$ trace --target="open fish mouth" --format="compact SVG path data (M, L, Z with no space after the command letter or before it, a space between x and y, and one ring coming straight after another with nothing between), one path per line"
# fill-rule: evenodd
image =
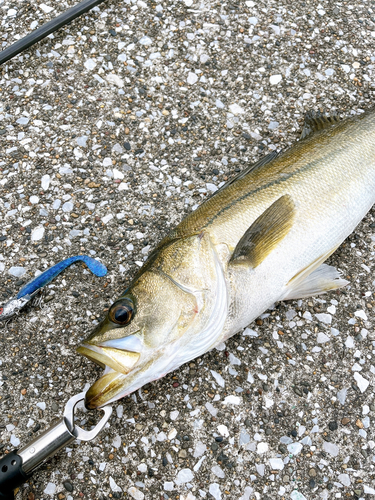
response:
M90 388L86 394L85 404L88 409L93 409L104 405L111 399L113 394L117 392L127 374L134 368L141 356L141 343L140 339L134 337L128 341L125 339L112 340L104 342L100 345L93 345L89 343L84 343L77 348L77 352L105 369L104 373Z

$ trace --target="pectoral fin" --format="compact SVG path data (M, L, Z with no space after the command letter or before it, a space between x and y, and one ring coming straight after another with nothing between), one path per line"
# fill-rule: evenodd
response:
M347 285L349 282L346 280L341 278L339 271L334 267L326 264L322 264L302 280L297 280L289 289L287 294L282 298L285 300L300 299L328 292L326 291L337 289Z
M254 268L258 266L283 239L289 232L293 224L295 212L295 207L292 198L288 195L284 195L276 201L258 217L254 223L249 228L239 241L230 260L231 263L246 263Z

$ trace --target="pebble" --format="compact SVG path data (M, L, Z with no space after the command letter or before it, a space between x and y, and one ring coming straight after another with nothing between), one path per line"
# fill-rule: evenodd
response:
M119 493L122 492L122 488L119 486L118 485L115 480L114 480L112 476L109 476L109 485L112 491L119 492ZM129 494L131 495L131 494L128 489ZM142 499L143 497L144 496L140 497ZM138 497L134 497L132 498L136 498ZM133 489L136 490L136 488Z
M347 397L347 393L348 389L346 388L344 388L337 392L337 397L341 405L345 405L346 397Z
M287 446L287 448L290 454L295 455L297 455L302 451L303 445L297 442L298 443L292 443Z
M194 476L193 472L189 468L185 468L185 469L180 470L177 475L175 481L176 484L179 485L189 482L193 480Z
M221 468L220 466L216 465L211 468L211 472L216 476L220 478L224 478L225 477L225 473L224 472Z
M305 496L300 492L296 490L294 490L291 494L290 498L292 499L290 500L307 500Z
M44 227L40 226L38 226L32 231L31 236L31 241L36 242L34 241L39 241L43 238L45 231Z
M331 324L332 320L332 318L331 314L321 313L315 315L318 321L319 321L326 324Z
M282 78L282 75L280 74L275 74L277 75L272 75L269 80L271 85L276 85L281 82Z
M191 85L195 84L198 80L198 77L196 73L190 72L188 73L187 82L190 86Z
M13 266L9 269L8 273L13 276L19 278L25 275L27 270L22 267L18 266Z
M44 491L45 494L48 495L53 496L55 493L56 489L56 485L53 483L49 482L45 488Z
M335 444L330 442L324 441L323 446L324 451L330 455L334 457L335 457L338 455L339 451L339 447Z
M268 443L264 442L259 442L257 445L257 452L258 454L262 454L268 452L269 447Z
M221 500L222 498L222 496L219 485L218 483L211 483L209 487L209 492L215 500Z
M357 372L355 373L354 374L354 378L356 381L359 388L362 393L365 392L369 385L369 381L359 373Z
M91 71L92 70L96 67L97 64L95 60L93 59L87 59L84 63L85 68Z
M273 459L269 459L270 466L272 470L283 470L284 468L284 463L282 459L278 458L271 458Z
M133 486L128 489L128 493L132 499L133 498L135 500L143 500L145 497L144 493L140 491L140 490Z
M351 482L350 477L348 474L339 474L338 477L339 482L345 486L347 487L350 486Z
M63 484L64 488L69 492L73 492L73 488L74 490L72 483L69 481L64 481Z
M243 114L245 111L242 107L235 103L229 106L229 109L234 115Z
M329 422L328 426L330 431L336 431L338 429L338 425L336 421L333 421Z

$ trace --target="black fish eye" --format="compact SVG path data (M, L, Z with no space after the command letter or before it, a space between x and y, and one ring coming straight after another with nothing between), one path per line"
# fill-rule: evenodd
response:
M114 303L111 307L108 314L111 321L115 323L123 326L129 324L132 319L134 315L134 307L132 301L128 299L121 299Z

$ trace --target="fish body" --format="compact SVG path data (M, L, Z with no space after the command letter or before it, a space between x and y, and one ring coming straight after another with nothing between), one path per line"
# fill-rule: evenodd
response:
M104 375L88 390L85 404L91 408L102 406L134 391L143 385L162 376L214 347L239 331L277 301L311 296L347 284L335 269L323 263L353 230L375 202L375 113L371 111L342 121L315 116L307 117L302 139L280 155L272 154L247 169L188 216L162 240L123 295L112 305L106 318L77 351L105 367Z

